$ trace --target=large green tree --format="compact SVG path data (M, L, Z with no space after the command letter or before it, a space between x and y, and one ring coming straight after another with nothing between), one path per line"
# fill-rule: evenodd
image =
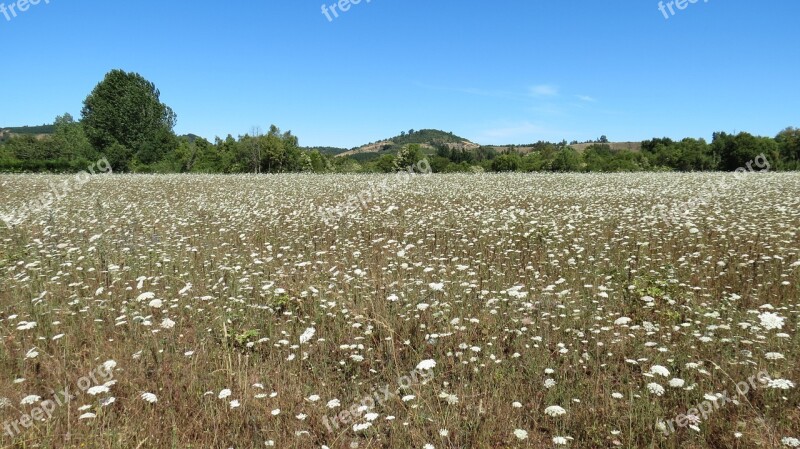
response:
M160 101L160 93L154 84L137 73L128 73L121 70L111 70L84 101L82 112L82 124L87 137L97 151L106 154L114 170L123 171L133 168L137 164L148 164L156 162L178 146L173 131L176 121L176 116L172 109Z

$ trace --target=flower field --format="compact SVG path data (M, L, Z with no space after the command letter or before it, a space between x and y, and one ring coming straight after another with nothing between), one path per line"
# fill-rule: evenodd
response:
M0 234L0 447L205 448L800 448L800 174L648 174L554 174L165 176L99 175L79 181L64 175L0 175L0 212L27 211Z

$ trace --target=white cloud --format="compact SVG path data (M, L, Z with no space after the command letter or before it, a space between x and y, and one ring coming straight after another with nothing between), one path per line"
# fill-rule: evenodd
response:
M582 101L589 102L595 102L598 101L594 98L590 96L582 95L576 95L576 97Z
M529 90L530 94L534 96L557 96L559 93L558 87L552 85L546 84L541 84L543 85L538 85L530 87Z

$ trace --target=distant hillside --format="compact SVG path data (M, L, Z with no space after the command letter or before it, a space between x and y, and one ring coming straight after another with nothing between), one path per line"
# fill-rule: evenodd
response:
M610 146L612 150L627 150L635 152L641 151L641 142L610 142L601 145L606 145ZM599 143L584 143L582 144L574 144L569 146L579 152L583 152L587 148L592 145L596 145Z
M188 134L186 134L178 137L184 138L188 140L188 142L192 143L198 140L203 139L202 137L191 133Z
M351 150L345 148L331 147L317 146L319 147L305 147L302 149L309 151L318 151L322 154L327 155L333 155L333 156L341 154Z
M452 149L458 149L470 151L476 151L480 148L493 150L497 153L516 152L523 155L536 150L536 145L491 145L481 146L466 139L440 130L425 129L406 133L388 139L370 143L350 150L336 149L337 151L320 151L328 154L346 157L352 157L360 161L366 161L373 160L384 154L395 154L403 146L409 144L419 144L422 148L423 152L427 154L433 154L439 146L446 145ZM610 146L612 150L626 150L637 152L641 151L641 142L609 142L604 145ZM580 153L596 143L583 143L568 145Z
M21 135L26 134L30 135L51 134L55 131L55 126L51 124L45 124L37 126L7 127L0 127L1 132L8 132L13 134L17 134Z
M3 142L12 137L26 135L31 135L39 139L41 139L55 132L55 125L46 125L34 126L10 127L0 127L0 142Z
M399 135L392 138L367 144L349 151L339 153L340 156L375 156L385 154L394 154L405 145L412 144L419 144L425 153L433 153L438 146L444 145L453 148L473 150L480 146L464 138L454 135L453 133L430 129L425 129L417 131L412 130L407 133L404 132Z

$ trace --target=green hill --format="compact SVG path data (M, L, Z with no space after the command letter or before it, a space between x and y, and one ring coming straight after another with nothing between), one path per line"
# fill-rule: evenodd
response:
M335 156L348 151L351 151L345 148L332 147L322 146L315 147L303 147L304 150L309 151L318 151L322 154Z
M18 135L31 135L52 134L55 130L55 126L51 124L42 124L44 125L34 126L10 127L0 127L0 133L8 133Z
M411 130L408 132L403 132L399 135L382 141L374 142L337 154L340 156L349 156L361 161L374 159L384 154L395 154L402 147L409 144L416 144L420 145L423 151L428 154L434 154L437 147L446 146L453 148L473 150L480 146L472 142L451 132L446 132L439 130L429 129L417 130L419 131Z

